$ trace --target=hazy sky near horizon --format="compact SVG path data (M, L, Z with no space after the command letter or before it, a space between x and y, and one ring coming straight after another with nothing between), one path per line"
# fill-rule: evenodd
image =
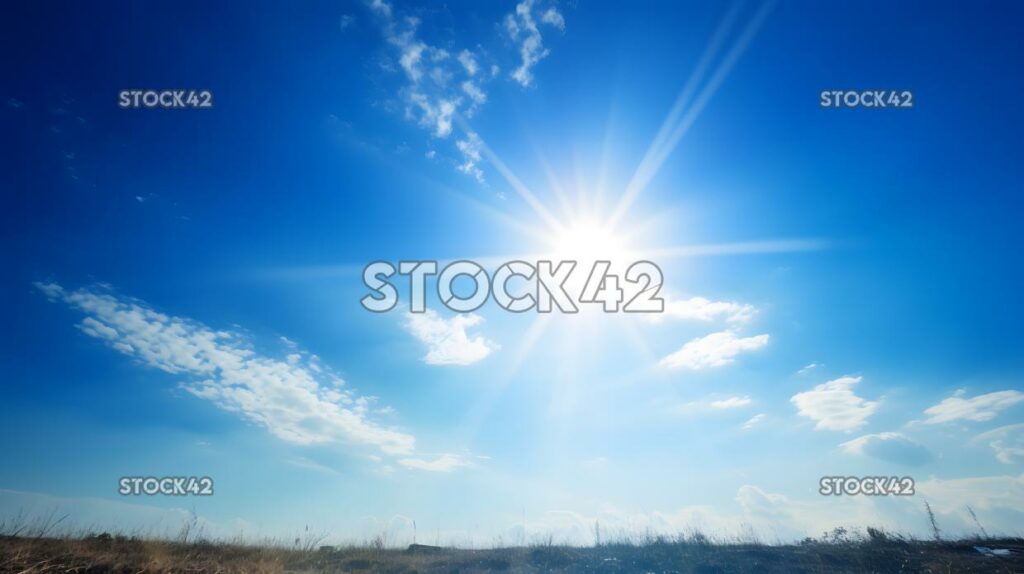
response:
M976 531L968 506L987 530L1019 534L1024 518L1024 353L1020 220L1022 54L1018 6L1008 2L875 4L516 1L423 3L373 2L109 4L103 8L65 1L7 6L0 36L8 62L0 92L3 164L0 337L5 375L0 383L0 517L63 510L77 525L171 533L192 512L216 535L291 536L308 526L340 540L386 535L393 542L513 543L544 537L589 544L596 521L609 536L691 529L786 540L841 526L873 525L927 534L926 499L948 533ZM402 304L386 314L364 310L361 271L371 261L475 259L489 265L538 254L604 257L648 257L664 270L664 314L511 314L492 303L461 316L441 307L431 291L426 314L408 314L408 287L397 281ZM918 490L913 497L821 496L821 476L913 476ZM120 476L210 476L216 487L211 497L119 496ZM209 89L211 109L122 109L117 94L130 89ZM912 109L822 109L818 94L831 89L909 90Z

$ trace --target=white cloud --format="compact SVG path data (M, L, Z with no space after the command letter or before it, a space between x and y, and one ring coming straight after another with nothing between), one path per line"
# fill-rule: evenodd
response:
M49 299L54 300L63 297L64 291L62 287L55 283L47 283L37 282L33 284Z
M748 395L743 397L730 397L726 399L713 401L710 404L711 407L717 409L727 409L738 408L750 405L752 401Z
M467 49L457 50L455 58L448 50L429 44L419 38L420 19L413 17L401 18L393 14L391 5L376 1L370 7L380 16L384 37L397 53L398 64L405 76L406 84L398 89L398 96L404 109L405 117L430 132L434 138L446 139L456 133L455 119L459 117L470 118L489 99L484 84L492 78L480 73L480 65L477 54ZM478 155L474 160L460 164L459 170L483 183L483 173L479 166L480 160ZM465 156L463 145L479 137L470 133L456 143ZM389 59L384 64L384 70L395 70ZM432 157L436 152L432 149L427 156Z
M212 402L220 408L235 413L264 428L280 439L297 444L318 444L340 442L372 446L387 454L408 456L414 453L415 438L411 435L381 426L367 418L371 399L342 388L343 381L329 374L319 374L307 364L291 358L282 360L258 354L238 333L217 331L190 319L171 316L155 311L140 301L119 297L99 288L84 288L68 292L56 283L36 283L37 287L52 300L63 302L87 315L79 325L82 331L146 365L172 374L188 376L182 388L195 396Z
M771 532L784 540L792 540L807 535L818 536L837 527L862 533L868 526L924 538L930 536L929 523L921 499L927 499L943 532L950 537L975 536L979 534L975 522L968 514L967 507L973 508L982 524L992 533L1008 534L1017 532L1024 505L1024 476L986 476L982 477L947 479L933 478L916 481L916 497L827 497L795 498L766 491L754 485L742 485L735 496L742 511L740 517L727 512L722 516L730 522L741 520L749 523L759 532Z
M520 29L517 18L514 14L507 14L504 21L505 26L507 34L513 39L517 39L520 33Z
M933 457L931 452L921 444L901 433L895 432L883 432L881 433L865 435L840 444L840 446L847 454L865 455L881 460L900 464L921 465L931 461Z
M473 76L479 71L479 66L475 56L468 50L463 49L459 54L457 58L469 76Z
M740 353L752 351L762 348L769 342L769 335L765 334L745 338L741 338L731 331L722 331L689 341L679 350L667 356L660 361L661 366L673 368L682 367L694 370L724 366L733 362Z
M489 100L485 84L499 74L497 64L489 63L490 75L480 72L487 63L487 52L481 49L474 51L466 49L448 51L422 40L419 34L420 19L416 17L400 17L386 0L372 0L370 7L380 21L385 39L396 53L397 67L391 57L382 59L381 68L392 73L400 68L407 82L396 91L406 118L427 130L436 138L446 139L456 133L455 118L470 118ZM506 19L506 28L518 47L522 62L511 75L522 86L529 86L533 79L531 68L549 53L543 46L541 34L534 16L534 0L523 0ZM459 170L473 177L480 183L484 182L479 156L468 155L464 147L472 144L476 134L468 133L455 143L466 160L459 164ZM540 17L540 22L564 30L565 20L555 7L550 7Z
M287 464L295 467L332 475L338 475L339 473L334 469L322 464L304 457L299 456L283 460Z
M862 377L844 376L837 379L818 385L813 390L795 394L790 401L797 406L800 415L815 420L817 430L829 430L852 431L866 424L867 420L877 409L879 403L866 400L853 394L853 386L861 382Z
M865 435L840 444L840 447L846 452L850 454L864 454L865 447L872 443L879 442L909 440L905 435L895 432L885 432L881 433Z
M803 375L808 373L815 369L819 368L821 365L817 363L813 362L796 371L798 375Z
M86 334L93 337L102 339L113 340L118 337L118 333L116 329L111 328L91 317L87 317L80 323L79 328Z
M420 42L404 45L399 60L400 65L412 82L419 82L423 74L420 64L423 55L423 51L428 47Z
M475 132L469 132L465 139L456 142L456 146L463 156L463 163L458 166L459 170L465 173L473 175L477 181L483 183L484 179L483 173L478 166L481 159L481 150L484 143Z
M952 397L945 399L940 403L925 410L924 413L929 416L923 423L928 424L935 424L960 420L983 422L994 418L1003 410L1024 401L1024 393L1014 390L1006 390L989 393L966 399L961 397L963 393L959 392Z
M436 472L449 472L463 466L467 466L468 462L462 457L452 454L444 454L433 460L429 460L420 458L404 458L397 461L399 465L410 469L421 470Z
M752 428L757 425L767 417L763 412L752 417L745 422L742 426L742 430L748 430Z
M664 317L682 320L694 320L708 322L715 320L723 319L728 322L737 323L743 323L748 321L756 314L756 310L752 305L735 302L713 301L703 297L693 297L683 300L666 300L664 312L660 314L652 315L652 319L659 320Z
M472 81L466 80L461 85L463 92L465 92L475 104L479 105L485 103L487 98L486 94L475 84Z
M515 8L515 12L505 16L505 28L512 40L518 43L520 54L520 65L512 72L511 77L524 87L530 86L533 81L532 68L550 52L544 48L542 36L534 18L533 12L534 0L522 0ZM542 22L563 30L565 26L564 18L555 8L551 8L541 16Z
M370 6L373 11L377 12L386 17L391 17L392 11L390 4L384 0L371 0Z
M444 138L452 133L452 120L457 108L461 104L461 99L434 101L422 93L414 93L409 96L411 105L418 110L418 122L421 126L432 130L435 137ZM411 118L416 116L407 109L407 113Z
M987 442L994 452L997 459L1006 464L1012 464L1019 461L1024 461L1024 423L1019 423L1004 426L982 433L975 437L974 441L980 441Z
M806 536L818 536L839 526L862 535L867 526L928 538L928 522L920 497L823 497L815 493L802 498L767 490L755 484L743 484L736 489L732 503L684 506L675 510L657 510L642 512L627 512L606 504L596 507L590 513L566 510L545 512L532 518L530 532L537 536L551 536L556 540L574 544L594 544L593 524L599 523L603 532L621 533L625 536L675 536L681 533L698 531L715 541L728 542L747 540L794 542ZM1019 529L1022 486L1024 482L1020 477L994 476L969 479L931 479L918 483L918 493L926 493L944 533L954 536L977 534L977 530L964 505L971 504L983 524L992 532L1016 533Z
M550 7L541 17L541 21L564 31L565 26L565 22L564 18L558 10L554 7Z
M695 401L673 403L663 400L658 401L658 406L662 407L668 414L679 416L694 416L717 415L752 405L752 399L748 396L732 396L713 400L707 398Z
M351 15L347 14L343 14L339 20L339 30L344 31L351 27L355 22L355 17Z
M967 505L978 511L996 509L1011 510L1017 513L1024 513L1024 475L1016 476L994 476L951 479L941 479L933 478L915 483L917 492L928 499L936 511L945 513L962 512Z
M422 313L408 313L406 327L409 332L422 342L428 345L428 352L424 358L425 363L433 365L468 365L478 362L500 348L497 344L490 341L481 336L470 337L465 330L482 322L483 318L473 313L457 315L447 320L439 316L435 311L429 309Z

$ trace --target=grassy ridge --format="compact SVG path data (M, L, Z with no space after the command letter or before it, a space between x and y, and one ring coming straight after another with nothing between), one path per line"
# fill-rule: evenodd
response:
M341 548L325 547L313 550L202 541L188 542L137 539L103 534L84 538L32 538L9 536L0 538L0 574L75 572L92 574L165 573L330 573L353 572L417 573L554 572L661 573L802 572L806 573L1011 572L1024 572L1024 539L997 539L950 541L923 541L881 536L844 540L808 540L794 545L732 544L711 543L699 538L655 539L640 543L613 543L590 547L548 545L480 550L454 549L423 546L407 549L389 549L370 546ZM984 556L974 546L1010 549L1010 556Z

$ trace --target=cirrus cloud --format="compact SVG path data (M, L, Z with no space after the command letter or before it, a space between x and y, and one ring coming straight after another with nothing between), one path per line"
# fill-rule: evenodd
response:
M96 287L68 290L56 283L34 283L50 300L62 302L86 315L79 325L81 331L149 367L186 378L180 385L184 390L225 410L239 415L285 441L301 445L343 443L374 447L384 454L411 458L415 453L415 439L413 435L384 426L370 419L374 398L360 395L345 387L344 381L326 371L315 355L294 352L297 346L286 339L287 357L280 359L260 354L238 333L213 329L197 321L158 312L142 301L115 295L105 288ZM426 465L425 470L439 469L440 465Z

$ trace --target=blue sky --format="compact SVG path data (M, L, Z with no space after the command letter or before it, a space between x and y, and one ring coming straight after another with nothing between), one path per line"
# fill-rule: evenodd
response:
M70 511L76 524L173 532L186 512L195 512L213 533L288 537L307 526L358 541L384 532L398 545L413 537L465 545L555 539L589 544L595 520L609 533L702 529L725 536L753 529L765 540L786 540L838 526L874 525L925 533L924 499L948 532L973 532L968 505L988 530L1018 533L1024 514L1024 364L1019 256L1020 68L1019 8L1006 4L909 3L856 8L792 2L622 4L536 1L484 3L312 2L296 8L269 3L114 4L103 14L80 4L21 5L0 26L9 60L2 89L3 234L2 339L0 513ZM649 257L663 268L666 312L656 317L586 313L575 316L507 313L492 303L459 317L429 298L426 315L364 311L361 269L373 260L473 258L491 263L550 251L584 224L598 227L598 245ZM913 498L822 497L817 480L832 475L912 475L919 487ZM217 487L210 498L118 497L119 476L209 475ZM116 93L132 89L210 89L215 107L205 110L120 109ZM913 109L822 109L817 98L824 89L911 89Z

